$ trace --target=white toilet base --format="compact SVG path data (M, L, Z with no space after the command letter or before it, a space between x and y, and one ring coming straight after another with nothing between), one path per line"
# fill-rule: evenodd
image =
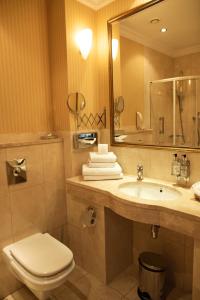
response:
M28 237L23 240L7 246L3 250L3 257L9 268L15 277L20 281L40 300L55 300L55 297L53 297L53 291L60 286L65 282L69 274L74 270L75 264L71 250L56 240L48 234L43 234L39 233L32 236ZM13 249L18 249L19 261L16 258L12 253ZM27 268L32 266L32 261L34 266L33 271L35 267L36 269L37 273L33 273ZM43 262L46 264L42 264L42 271L40 268L41 264L41 249L43 252ZM51 256L57 254L56 259L51 261ZM56 266L58 268L57 272L52 273L52 268L56 270ZM24 255L25 260L21 259L24 264L20 263L21 256L22 259ZM47 254L51 249L51 254L49 257ZM44 248L46 252L46 258L44 255ZM26 260L28 256L28 267ZM42 246L38 246L39 241ZM50 273L45 273L47 269ZM42 275L44 274L49 274L46 276ZM59 255L61 255L61 261L59 256ZM58 267L56 265L58 261ZM63 269L61 268L63 264Z
M75 265L74 261L73 261L66 275L61 278L60 279L58 282L54 282L54 284L48 284L48 286L45 286L41 284L40 286L36 285L34 285L28 280L23 276L22 277L20 272L17 272L16 263L14 269L12 264L12 266L10 269L14 276L24 284L25 284L28 289L40 300L56 300L56 299L53 295L53 291L60 286L66 281L67 277L72 271L74 269ZM32 287L37 286L37 290Z

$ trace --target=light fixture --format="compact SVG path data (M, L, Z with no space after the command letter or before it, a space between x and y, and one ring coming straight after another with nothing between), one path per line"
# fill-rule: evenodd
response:
M112 39L112 56L113 60L116 60L118 52L118 47L119 43L118 39Z
M84 60L86 60L87 59L91 49L92 45L92 40L93 34L91 29L87 28L84 29L80 31L76 34L76 42L77 44L81 54Z
M159 30L163 33L165 33L167 30L167 28L164 27Z
M153 18L155 19L151 19L150 22L152 24L156 24L160 22L160 19L158 18Z

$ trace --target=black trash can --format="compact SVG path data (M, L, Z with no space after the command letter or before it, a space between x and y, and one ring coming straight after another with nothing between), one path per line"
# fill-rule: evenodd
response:
M166 265L164 260L162 256L161 255L150 252L145 252L141 253L138 260L139 260L139 279L138 296L143 300L159 300L164 299L164 289L165 281Z

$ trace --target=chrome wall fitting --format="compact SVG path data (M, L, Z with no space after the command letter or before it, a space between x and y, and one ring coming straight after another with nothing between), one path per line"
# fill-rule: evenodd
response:
M8 185L12 185L26 182L27 180L27 176L26 159L24 158L20 158L16 159L9 161L6 162L7 175Z

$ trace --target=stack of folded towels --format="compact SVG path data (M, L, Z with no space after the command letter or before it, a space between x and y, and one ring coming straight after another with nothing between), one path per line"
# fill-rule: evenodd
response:
M106 144L99 144L98 147L98 152L90 152L89 155L89 159L88 163L83 165L82 167L82 171L83 179L86 180L102 180L115 179L119 179L123 178L122 168L120 166L117 162L117 158L115 154L112 152L108 152L108 145Z

